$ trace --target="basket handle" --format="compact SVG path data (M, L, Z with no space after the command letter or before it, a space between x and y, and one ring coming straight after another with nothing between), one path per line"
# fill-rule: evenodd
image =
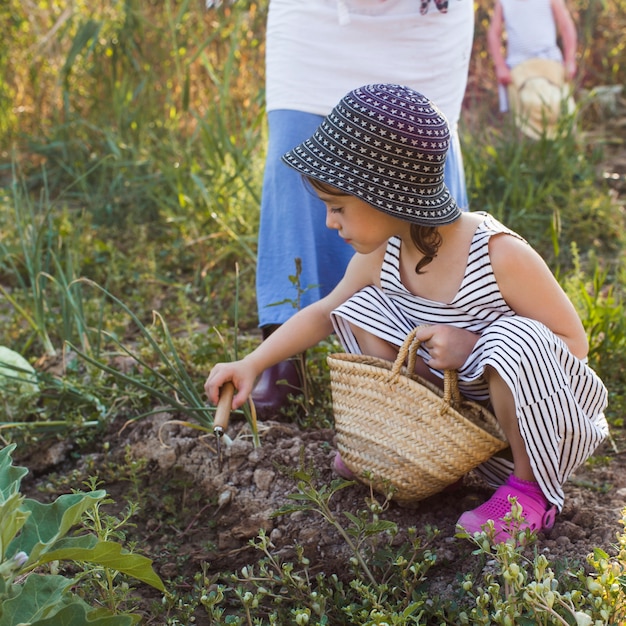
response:
M416 335L418 331L427 326L423 325L415 328L409 332L399 350L395 361L391 370L391 380L396 380L400 376L400 372L404 363L407 362L408 371L412 374L414 373L416 358L421 341L416 339ZM461 395L458 388L458 375L456 370L444 370L444 384L443 397L445 402L454 407L460 406L461 402Z

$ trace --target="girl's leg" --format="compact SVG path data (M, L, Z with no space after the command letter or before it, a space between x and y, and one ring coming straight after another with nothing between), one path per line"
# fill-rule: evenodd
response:
M494 538L496 542L504 541L524 529L539 530L552 528L556 513L556 506L550 506L535 478L525 444L520 432L514 399L509 387L503 379L493 367L487 365L485 372L489 387L490 397L494 413L510 445L514 466L514 472L489 500L477 508L462 515L457 523L467 531L473 533L480 531L489 520L493 520L495 532ZM515 497L521 507L524 520L517 529L510 526L505 517L511 510L510 497Z
M396 360L398 353L398 348L386 341L351 323L350 322L349 326L361 350L362 354L383 359L392 362ZM432 383L442 387L442 380L433 374L420 357L417 357L415 367L415 373Z
M486 366L485 373L489 386L490 398L494 413L510 445L514 466L514 475L523 480L535 481L534 475L524 441L521 435L513 396L508 386L502 378L492 366Z
M354 324L347 322L349 328L362 354L382 359L391 362L396 360L398 353L398 347ZM332 467L336 474L348 480L356 479L356 477L337 452L332 463ZM417 357L416 362L415 371L419 375L433 383L441 385L441 380L432 374L421 358Z
M386 341L351 323L348 324L361 350L362 354L383 359L390 361L394 361L397 357L398 349Z

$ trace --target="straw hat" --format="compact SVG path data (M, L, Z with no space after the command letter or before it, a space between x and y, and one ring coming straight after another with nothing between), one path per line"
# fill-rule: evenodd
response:
M515 116L516 123L522 132L530 138L537 139L544 134L550 139L554 138L557 130L559 117L564 113L571 115L574 110L574 103L570 89L565 79L563 66L560 62L546 59L533 58L516 65L511 71L512 82L508 85L508 94L510 107Z
M446 118L429 99L408 87L386 84L365 85L348 93L325 119L312 136L281 157L285 162L302 174L337 188L349 195L356 196L381 211L407 221L430 226L449 224L457 219L461 213L444 182L444 166L450 142L450 134Z

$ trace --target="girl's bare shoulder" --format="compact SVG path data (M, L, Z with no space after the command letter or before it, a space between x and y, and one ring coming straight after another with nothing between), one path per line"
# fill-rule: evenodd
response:
M499 255L509 259L510 254L521 255L529 255L533 256L538 254L530 244L524 240L521 236L514 232L497 232L490 237L489 242L489 250L492 257Z
M498 233L489 239L489 257L495 276L500 281L505 276L514 281L516 277L521 280L537 278L541 275L552 275L545 261L537 251L528 243L514 234L508 233Z

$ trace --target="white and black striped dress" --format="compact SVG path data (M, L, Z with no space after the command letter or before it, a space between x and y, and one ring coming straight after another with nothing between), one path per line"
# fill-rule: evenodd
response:
M468 398L481 401L488 399L488 389L483 374L486 365L494 367L506 382L514 395L521 434L526 444L536 478L548 500L562 509L564 497L562 486L573 471L585 461L608 434L608 425L603 413L607 402L607 391L599 378L584 362L571 354L564 342L541 323L515 314L503 299L493 274L488 251L489 237L504 232L519 237L488 214L484 214L484 220L478 227L472 240L466 272L457 295L448 305L412 295L401 283L399 270L400 238L392 238L388 244L381 271L381 288L372 285L361 290L334 311L332 316L335 329L346 351L358 354L360 349L351 330L351 323L399 347L410 330L421 324L451 324L478 334L480 338L459 373L459 389ZM501 484L514 468L509 460L494 457L478 469L494 485ZM427 357L427 349L420 347L418 354ZM443 377L442 371L432 370L436 375Z

